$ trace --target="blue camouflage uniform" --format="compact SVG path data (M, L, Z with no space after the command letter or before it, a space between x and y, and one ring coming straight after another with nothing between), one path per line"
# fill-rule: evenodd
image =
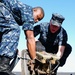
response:
M18 26L22 26L22 29L25 30L33 30L33 26L34 22L33 15L32 7L31 7L16 0L0 0L1 4L0 2L0 56L6 56L12 58L15 56L16 51L18 44L20 33L20 27Z
M41 23L37 25L34 27L34 35L35 37L38 35L39 35L39 38L38 39L41 42L42 45L35 44L38 45L37 47L38 47L38 49L42 50L41 49L45 49L48 52L56 54L58 50L58 46L65 46L65 50L64 50L64 53L61 59L60 59L60 66L63 66L65 64L66 60L69 55L71 53L72 49L71 45L67 43L67 40L68 40L68 36L67 36L67 33L66 30L63 27L60 27L60 29L56 33L51 33L51 31L50 31L50 23L47 22ZM41 49L40 48L41 48Z
M52 50L52 47L56 45L61 45L65 46L67 43L67 38L68 40L67 35L67 34L65 30L61 27L59 30L60 31L55 32L57 33L52 34L50 30L50 23L44 22L46 23L42 23L34 27L34 36L38 36L36 35L40 34L39 41L41 41L41 42L45 47L48 51ZM50 48L51 48L51 49L50 50Z

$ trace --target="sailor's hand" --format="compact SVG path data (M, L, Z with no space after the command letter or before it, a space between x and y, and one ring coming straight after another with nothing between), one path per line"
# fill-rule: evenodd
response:
M51 60L50 60L52 64L56 64L56 62L61 58L59 57L55 54L51 54L50 58L51 56Z
M31 74L35 73L34 72L35 63L35 59L31 60L30 60L27 65L28 65L28 68Z

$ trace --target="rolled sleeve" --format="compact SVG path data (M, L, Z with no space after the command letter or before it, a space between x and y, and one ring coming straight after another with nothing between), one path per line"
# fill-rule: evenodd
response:
M59 45L61 45L65 46L67 44L67 40L65 39L59 41Z
M60 37L59 41L59 45L64 45L64 47L67 43L68 37L66 32L64 30L62 34Z
M33 30L34 26L33 28L33 24L29 23L25 23L22 28L24 30Z

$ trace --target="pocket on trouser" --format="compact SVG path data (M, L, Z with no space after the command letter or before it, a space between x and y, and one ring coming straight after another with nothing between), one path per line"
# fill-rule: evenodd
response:
M13 20L13 17L11 13L10 12L9 8L8 8L3 4L1 5L0 6L0 23L8 23L8 22Z

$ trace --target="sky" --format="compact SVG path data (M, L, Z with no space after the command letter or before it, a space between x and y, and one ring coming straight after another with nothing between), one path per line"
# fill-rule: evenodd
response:
M49 22L52 15L52 13L58 13L64 16L65 18L64 23L63 21L62 27L67 31L68 37L68 43L71 44L72 48L72 52L71 53L67 59L67 60L66 64L62 67L61 66L58 70L58 72L75 72L75 67L74 69L75 64L74 66L75 60L74 55L75 57L75 50L74 49L75 45L74 47L75 43L74 40L75 42L75 0L19 0L22 2L28 5L33 7L40 6L44 9L45 15L45 17L39 22L34 25L37 25L38 23L45 22ZM18 48L20 51L27 48L26 46L26 42L23 30L22 31L22 27L20 27L21 29L21 33L19 43Z

